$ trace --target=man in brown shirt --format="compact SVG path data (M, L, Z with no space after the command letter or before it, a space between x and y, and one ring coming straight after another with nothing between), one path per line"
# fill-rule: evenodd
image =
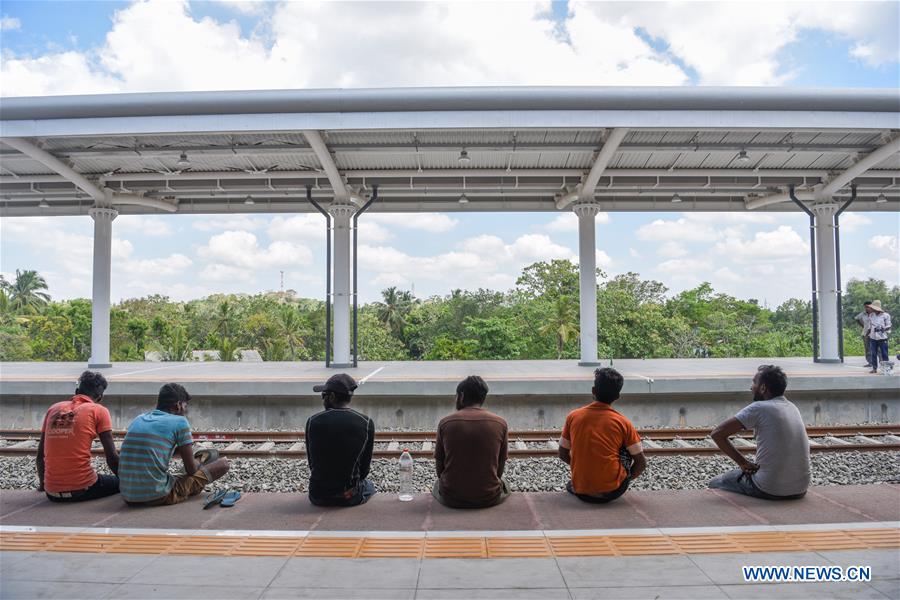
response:
M446 506L454 508L482 508L496 505L504 501L509 495L507 484L501 479L507 457L507 424L504 419L482 408L489 388L480 376L469 376L457 385L456 412L442 419L438 425L435 449L435 460L437 479L432 491L435 498Z

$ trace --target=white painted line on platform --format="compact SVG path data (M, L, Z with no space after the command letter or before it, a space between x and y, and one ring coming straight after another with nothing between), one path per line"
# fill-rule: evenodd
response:
M125 376L135 374L140 374L148 372L174 368L181 365L175 364L171 364L149 369L144 369L122 373L117 373L109 375L108 379L113 380L117 377Z
M359 385L361 385L365 384L368 380L368 379L372 377L381 371L386 367L382 366L375 370L370 373L360 380Z

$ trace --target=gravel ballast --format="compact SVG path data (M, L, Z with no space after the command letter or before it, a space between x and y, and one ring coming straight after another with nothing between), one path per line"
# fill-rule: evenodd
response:
M834 485L900 483L900 452L853 452L812 454L812 485ZM232 470L216 485L254 492L306 492L310 471L305 460L287 459L237 458L232 460ZM711 478L734 467L733 463L725 456L650 456L646 473L633 482L631 489L650 490L704 489ZM568 466L555 458L509 459L504 477L513 491L563 491L569 476ZM36 480L34 459L30 457L0 457L0 489L34 489ZM370 476L379 492L398 492L397 460L374 459ZM428 492L435 481L433 460L415 459L414 485L419 492ZM101 458L93 461L99 472L109 472Z

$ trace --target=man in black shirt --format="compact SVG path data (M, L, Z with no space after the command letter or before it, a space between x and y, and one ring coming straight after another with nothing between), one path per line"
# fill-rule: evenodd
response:
M323 385L314 386L314 391L321 392L325 410L315 414L307 420L305 430L305 442L307 450L307 458L311 473L309 489L309 499L313 504L321 506L353 506L365 503L375 492L374 484L366 478L369 473L374 446L375 424L369 417L349 408L353 392L358 387L356 381L348 374L338 374L333 376Z

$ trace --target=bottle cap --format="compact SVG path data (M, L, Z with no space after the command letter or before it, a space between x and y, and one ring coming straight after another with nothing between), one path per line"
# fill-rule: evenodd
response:
M403 451L404 452L408 453L409 451L409 449L408 448L404 448Z

